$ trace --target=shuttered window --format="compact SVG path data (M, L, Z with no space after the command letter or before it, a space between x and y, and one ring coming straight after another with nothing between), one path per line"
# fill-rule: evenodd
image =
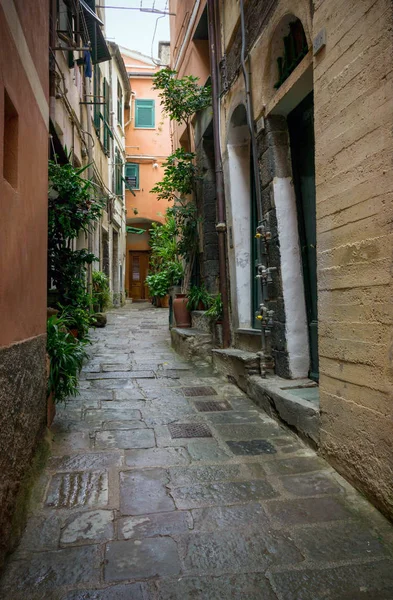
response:
M139 164L135 163L126 163L125 172L125 178L128 185L131 189L139 189Z
M155 100L150 100L139 99L135 101L135 128L155 128Z
M119 125L123 125L123 93L121 85L119 80L118 78L117 87L117 120Z
M123 192L123 170L122 159L119 151L116 147L115 154L115 191L116 195L121 196L122 196Z

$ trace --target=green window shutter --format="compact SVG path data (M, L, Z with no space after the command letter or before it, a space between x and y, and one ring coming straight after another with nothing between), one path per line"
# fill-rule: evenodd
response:
M105 152L109 152L109 137L111 133L109 126L109 86L107 82L106 78L104 78L103 83L103 92L104 102L103 109L104 131L104 138L103 143Z
M155 128L155 100L143 100L139 99L135 101L135 127L140 128Z
M100 104L97 104L102 101L101 96L101 74L100 69L97 64L94 69L94 111L94 124L98 137L100 137Z
M118 79L117 90L117 118L119 125L123 125L123 94L121 85L119 80Z
M119 151L116 147L115 156L115 191L116 195L121 196L123 195L123 172L122 159Z
M135 163L126 163L125 172L125 178L128 185L131 189L139 189L139 164Z

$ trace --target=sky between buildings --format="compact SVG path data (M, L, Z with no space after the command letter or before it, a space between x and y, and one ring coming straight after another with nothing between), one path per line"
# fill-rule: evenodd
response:
M168 0L106 0L105 4L106 22L106 36L108 40L116 42L117 44L142 53L151 57L153 37L154 35L153 52L154 59L158 57L158 41L169 41L169 17L160 15L133 10L111 9L110 6L120 6L124 7L148 9L154 8L160 10L168 9ZM157 23L156 32L154 31Z

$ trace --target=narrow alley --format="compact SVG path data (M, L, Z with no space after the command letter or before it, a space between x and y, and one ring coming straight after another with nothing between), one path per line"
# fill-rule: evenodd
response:
M107 328L93 332L90 358L81 375L81 394L58 411L52 430L53 443L51 459L33 494L34 501L22 542L7 563L0 591L3 600L185 600L189 599L296 600L387 600L393 598L393 527L325 462L293 434L256 407L238 388L205 367L188 364L171 350L166 309L155 309L149 304L127 304L122 308L109 312Z

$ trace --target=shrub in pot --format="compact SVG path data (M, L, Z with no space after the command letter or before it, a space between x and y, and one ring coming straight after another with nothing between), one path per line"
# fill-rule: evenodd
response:
M109 282L108 276L104 272L100 271L93 271L92 276L92 301L94 310L101 313L105 311L110 305L111 301Z
M81 369L83 361L87 356L85 348L88 342L85 340L80 340L72 336L68 329L69 324L66 318L62 317L52 316L47 320L47 351L50 361L49 375L47 389L47 398L51 397L55 403L64 402L67 398L78 394L78 376Z
M198 286L192 285L187 295L188 300L187 304L187 308L189 311L200 310L207 310L211 305L214 299L211 295L206 289L204 285Z
M79 307L69 306L64 307L60 305L61 315L68 323L68 328L74 337L78 337L79 339L83 339L87 337L89 328L96 323L87 309Z

